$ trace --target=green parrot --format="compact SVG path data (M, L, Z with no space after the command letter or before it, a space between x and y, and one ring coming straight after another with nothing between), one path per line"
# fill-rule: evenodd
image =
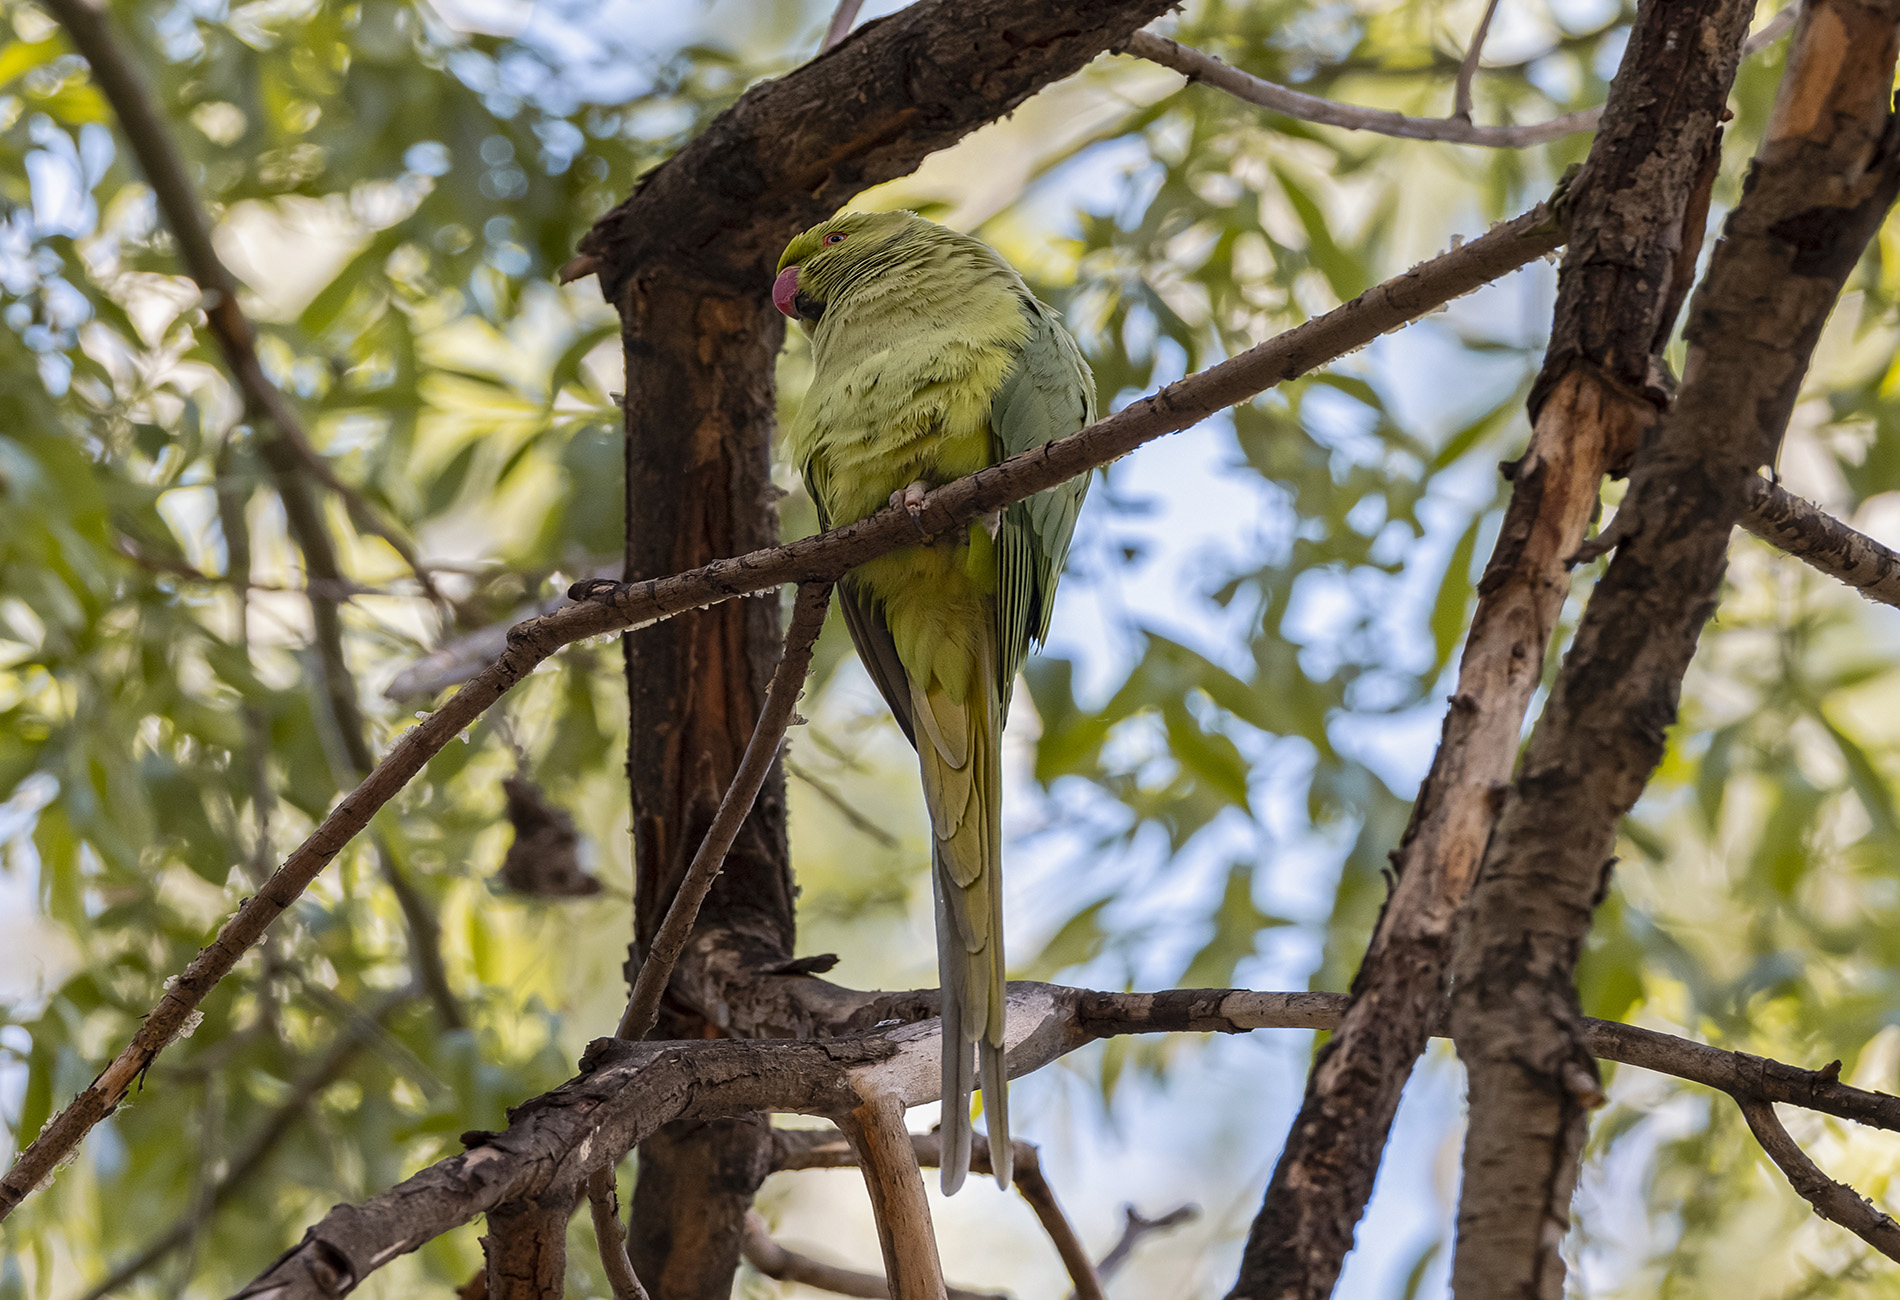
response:
M925 491L1085 427L1097 417L1093 377L1073 338L1005 260L984 243L906 212L840 214L794 238L780 260L772 300L809 331L815 373L788 443L825 528L857 521L889 505L918 506ZM917 752L934 838L932 871L943 1016L943 1190L954 1193L968 1172L977 1057L995 1180L1007 1188L1011 1175L1004 1051L1005 967L1001 905L1000 741L1015 679L1031 644L1047 635L1055 592L1088 481L1083 476L931 542L893 552L860 566L838 586L840 606L859 656Z

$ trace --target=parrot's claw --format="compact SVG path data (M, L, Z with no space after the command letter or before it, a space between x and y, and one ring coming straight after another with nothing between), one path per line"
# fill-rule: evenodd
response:
M923 480L913 482L904 488L891 494L890 503L891 507L900 507L906 510L920 535L928 539L929 533L922 521L922 506L930 485Z

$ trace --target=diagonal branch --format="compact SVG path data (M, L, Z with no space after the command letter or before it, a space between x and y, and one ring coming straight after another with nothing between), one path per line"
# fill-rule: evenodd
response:
M592 1223L602 1264L615 1300L650 1300L635 1272L627 1252L625 1231L620 1221L613 1162L599 1167L588 1176L587 1189Z
M834 1118L851 1147L868 1193L878 1234L891 1300L944 1300L945 1286L918 1155L905 1124L905 1106L911 1103L903 1087L858 1086L863 1101Z
M99 1300L121 1289L187 1243L204 1228L208 1218L232 1199L264 1166L281 1141L312 1113L313 1102L335 1081L386 1020L415 994L411 988L390 994L363 1014L349 1019L333 1041L328 1051L293 1083L281 1104L269 1115L244 1147L229 1160L224 1173L182 1217L84 1293L80 1300Z
M583 591L591 599L511 629L504 654L415 727L403 734L369 776L342 800L168 988L120 1055L47 1126L0 1181L0 1218L11 1212L120 1101L132 1083L177 1035L199 1003L354 836L451 740L565 644L660 621L680 613L794 582L831 581L868 559L917 542L918 519L931 535L965 524L978 515L1037 493L1336 359L1553 249L1559 240L1553 221L1541 206L1292 330L1133 404L1088 428L932 491L916 516L896 507L830 532L668 577Z
M1816 1214L1849 1230L1887 1258L1900 1262L1900 1225L1849 1186L1828 1177L1791 1137L1774 1111L1773 1103L1755 1098L1737 1097L1737 1103L1753 1135L1796 1192L1809 1201Z
M1600 106L1565 114L1540 123L1505 126L1478 125L1458 118L1425 118L1341 103L1297 90L1251 75L1213 56L1144 30L1131 36L1123 49L1129 54L1169 68L1248 102L1298 120L1399 138L1512 149L1530 147L1595 129L1605 110Z
M616 1035L633 1041L645 1038L657 1021L661 998L706 897L779 752L807 676L813 649L826 617L832 584L823 580L800 585L782 657L768 688L765 703L734 777L674 897L641 966Z
M337 1206L239 1296L273 1300L336 1300L388 1261L505 1202L555 1203L604 1160L614 1160L663 1124L774 1110L839 1118L874 1095L909 1106L938 1098L941 1021L934 1018L868 1032L799 1040L725 1039L653 1044L603 1038L588 1047L578 1078L511 1111L507 1132L466 1134L471 1150L422 1171L361 1206ZM1008 990L1008 1067L1012 1077L1032 1072L1090 1041L1121 1034L1157 1032L1241 1033L1263 1028L1336 1028L1348 1000L1340 994L1178 989L1152 994L1108 993L1013 981ZM1840 1084L1835 1071L1811 1071L1626 1025L1586 1019L1585 1042L1603 1058L1662 1072L1739 1096L1791 1103L1900 1132L1900 1098ZM774 1135L775 1146L791 1155L783 1167L837 1166L836 1135ZM930 1138L919 1134L910 1141L914 1153ZM886 1005L912 999L912 995L877 999Z
M1470 123L1469 80L1496 0L1492 2L1461 68L1451 117L1428 118L1340 103L1251 75L1209 54L1147 31L1135 32L1122 48L1126 53L1177 71L1193 82L1206 83L1241 100L1302 121L1399 138L1497 148L1527 148L1596 129L1606 108L1599 106L1563 114L1543 122L1501 127ZM1791 29L1798 6L1790 4L1751 37L1743 48L1745 57L1765 48Z
M1766 478L1756 477L1747 484L1746 510L1740 523L1748 533L1849 586L1870 600L1900 608L1900 554L1822 511L1818 506L1790 493Z

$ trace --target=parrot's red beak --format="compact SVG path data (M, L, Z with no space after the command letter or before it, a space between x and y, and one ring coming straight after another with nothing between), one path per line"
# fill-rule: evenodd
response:
M797 319L798 313L794 304L798 293L798 265L787 266L777 277L772 288L772 298L774 306L785 316Z

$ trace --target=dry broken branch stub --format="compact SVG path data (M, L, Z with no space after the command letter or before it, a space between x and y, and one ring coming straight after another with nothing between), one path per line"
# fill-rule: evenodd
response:
M1248 1241L1233 1297L1322 1300L1331 1293L1372 1189L1402 1089L1438 1015L1453 927L1496 816L1495 792L1509 779L1521 732L1571 580L1570 560L1598 509L1602 476L1628 458L1656 409L1641 393L1658 339L1667 335L1677 266L1701 244L1698 188L1712 180L1719 124L1751 6L1747 0L1652 3L1641 8L1589 160L1568 188L1562 207L1573 234L1561 270L1552 348L1538 385L1549 399L1533 405L1532 439L1514 474L1511 500L1483 578L1437 752L1392 861L1397 879L1353 984L1354 1008L1318 1058Z
M505 1133L467 1135L471 1150L426 1169L362 1206L337 1206L240 1295L263 1300L334 1300L395 1257L505 1202L570 1203L593 1169L610 1163L659 1125L680 1118L707 1119L768 1109L838 1117L872 1094L915 1105L938 1098L940 1020L932 1019L835 1038L641 1043L600 1039L583 1058L581 1076L513 1110ZM1129 1032L1246 1032L1264 1028L1335 1028L1348 1000L1343 995L1242 990L1177 990L1148 994L1119 994L1017 982L1009 987L1009 1067L1012 1077L1031 1072L1090 1041ZM1900 1133L1900 1098L1843 1085L1834 1072L1805 1070L1627 1025L1585 1020L1586 1043L1605 1058L1665 1073L1736 1095L1795 1104ZM814 1139L774 1133L770 1146L784 1154L786 1168L840 1163L828 1155L829 1134ZM878 1009L928 1003L916 994L855 994L839 1000ZM927 1153L922 1136L912 1136L912 1151Z
M1831 305L1900 186L1889 103L1900 18L1900 1L1814 0L1803 8L1787 73L1741 201L1728 218L1686 326L1689 351L1680 394L1636 464L1621 513L1632 521L1588 604L1485 853L1454 962L1453 1021L1476 1122L1467 1138L1453 1285L1458 1295L1560 1296L1565 1282L1561 1246L1589 1109L1599 1095L1574 986L1574 966L1608 876L1618 826L1661 759L1685 672L1718 593L1730 539L1758 467L1772 459Z

